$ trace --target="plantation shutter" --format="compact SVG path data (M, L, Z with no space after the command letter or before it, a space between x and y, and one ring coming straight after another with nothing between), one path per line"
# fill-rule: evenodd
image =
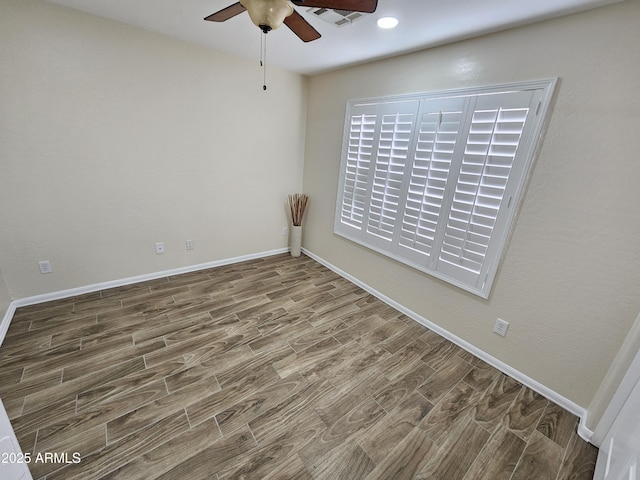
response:
M460 147L459 137L464 118L464 109L469 100L464 98L424 100L421 105L419 115L419 123L415 133L416 141L412 159L398 243L398 254L414 262L423 263L427 262L433 250L442 221L441 214L451 167L456 149Z
M379 108L379 130L377 147L375 151L375 160L372 175L366 231L368 240L374 244L389 248L395 234L406 167L413 135L417 110L419 102L415 101L383 104Z
M368 181L373 155L375 135L375 129L377 121L376 109L375 105L364 105L351 115L349 119L347 149L344 164L343 186L341 190L342 198L340 209L340 219L342 223L358 230L362 228L365 209L368 204Z
M486 298L490 290L522 190L535 153L546 113L555 84L555 79L524 84L370 100L348 103L334 230L340 235Z

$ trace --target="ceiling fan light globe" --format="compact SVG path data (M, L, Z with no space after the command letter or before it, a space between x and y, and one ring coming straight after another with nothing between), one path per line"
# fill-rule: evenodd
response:
M265 27L269 27L266 31L278 29L277 28L283 23L284 19L293 13L293 7L288 0L240 0L240 4L246 8L253 23L265 32Z

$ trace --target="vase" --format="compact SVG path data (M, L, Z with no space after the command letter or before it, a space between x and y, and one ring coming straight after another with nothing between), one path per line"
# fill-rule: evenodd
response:
M292 257L299 257L301 253L302 226L297 226L293 225L291 230L290 245L290 253Z

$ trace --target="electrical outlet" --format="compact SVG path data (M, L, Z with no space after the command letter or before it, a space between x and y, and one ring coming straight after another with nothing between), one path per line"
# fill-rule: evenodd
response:
M493 332L503 337L506 335L508 328L510 324L507 322L499 318L497 318L493 329Z
M43 274L52 273L52 269L51 264L49 260L45 260L45 261L38 261L40 272Z
M158 254L163 254L165 253L165 249L164 242L157 242L155 245L155 253Z
M282 236L288 236L288 227L283 227L282 230Z
M188 250L189 251L194 249L194 245L193 240L186 240L186 250Z

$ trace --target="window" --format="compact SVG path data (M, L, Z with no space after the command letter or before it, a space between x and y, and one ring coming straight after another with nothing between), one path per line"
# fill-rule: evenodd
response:
M528 173L531 167L556 82L552 80L424 94L349 101L347 107L334 230L337 234L488 299L501 256Z

